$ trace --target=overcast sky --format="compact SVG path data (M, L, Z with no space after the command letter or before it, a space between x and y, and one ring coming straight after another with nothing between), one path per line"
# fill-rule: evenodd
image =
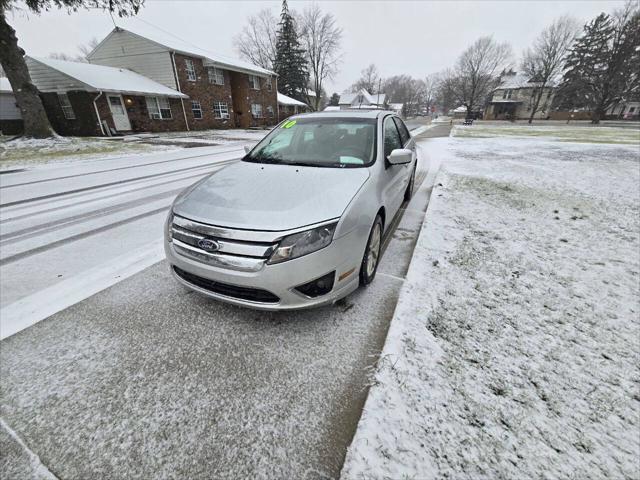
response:
M480 36L492 35L496 40L510 42L516 56L533 41L538 33L556 17L568 13L583 21L592 18L603 11L610 12L623 5L623 1L521 1L317 1L322 10L333 13L343 30L343 60L339 73L326 89L329 94L335 91L341 92L357 79L361 70L371 63L375 63L384 77L404 73L417 77L436 72L452 65L459 53ZM148 0L136 19L114 19L118 25L134 29L158 27L210 51L237 57L233 45L233 37L240 31L248 16L268 7L278 16L281 6L280 1L230 1ZM77 46L88 42L94 37L101 39L114 27L109 14L96 10L68 14L64 11L54 10L38 15L28 14L23 10L10 14L8 19L17 31L20 45L32 56L46 56L53 52L77 54ZM290 9L302 10L312 2L289 1Z

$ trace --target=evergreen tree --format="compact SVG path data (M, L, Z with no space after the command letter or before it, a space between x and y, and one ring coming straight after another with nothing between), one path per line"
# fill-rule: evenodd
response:
M639 88L639 76L637 70L640 54L636 48L640 41L640 13L629 4L626 8L612 16L603 13L584 26L584 35L576 40L568 56L565 66L565 71L556 102L557 107L565 109L586 108L592 111L592 122L597 124L609 108L626 97L634 94Z
M340 95L337 93L333 93L331 97L330 98L329 105L332 106L338 106L339 104Z
M276 48L276 56L274 64L274 70L279 75L278 80L278 90L283 94L304 102L306 99L306 93L308 81L308 76L307 63L304 49L301 48L295 26L295 21L290 14L288 9L287 0L283 0L281 18L278 30Z

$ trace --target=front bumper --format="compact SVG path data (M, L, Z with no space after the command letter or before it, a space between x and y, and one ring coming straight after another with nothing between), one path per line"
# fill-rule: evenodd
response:
M354 232L333 240L329 246L305 256L270 266L263 260L256 261L254 268L241 270L199 261L182 254L173 242L165 241L165 252L174 278L187 287L212 298L236 305L262 310L290 310L316 307L332 303L354 291L359 285L359 268L364 242L360 246L356 234ZM309 298L294 288L323 276L332 271L336 271L333 288L329 293L313 298ZM244 289L252 289L269 292L277 297L277 301L266 301L250 300L235 296ZM224 288L214 291L207 287L207 282L199 281L192 276L222 284ZM350 274L340 279L343 274L350 271ZM184 271L189 275L180 275Z

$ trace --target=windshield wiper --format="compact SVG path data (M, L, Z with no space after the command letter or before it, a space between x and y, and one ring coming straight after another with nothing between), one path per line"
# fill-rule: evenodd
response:
M246 161L256 163L274 164L287 163L275 157L264 156L250 157L248 156L244 158Z

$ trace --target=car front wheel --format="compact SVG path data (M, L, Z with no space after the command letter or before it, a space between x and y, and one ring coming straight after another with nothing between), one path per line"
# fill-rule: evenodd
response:
M361 263L360 274L360 285L369 285L373 280L377 270L381 252L383 228L381 216L379 214L375 219L368 240L364 255Z

